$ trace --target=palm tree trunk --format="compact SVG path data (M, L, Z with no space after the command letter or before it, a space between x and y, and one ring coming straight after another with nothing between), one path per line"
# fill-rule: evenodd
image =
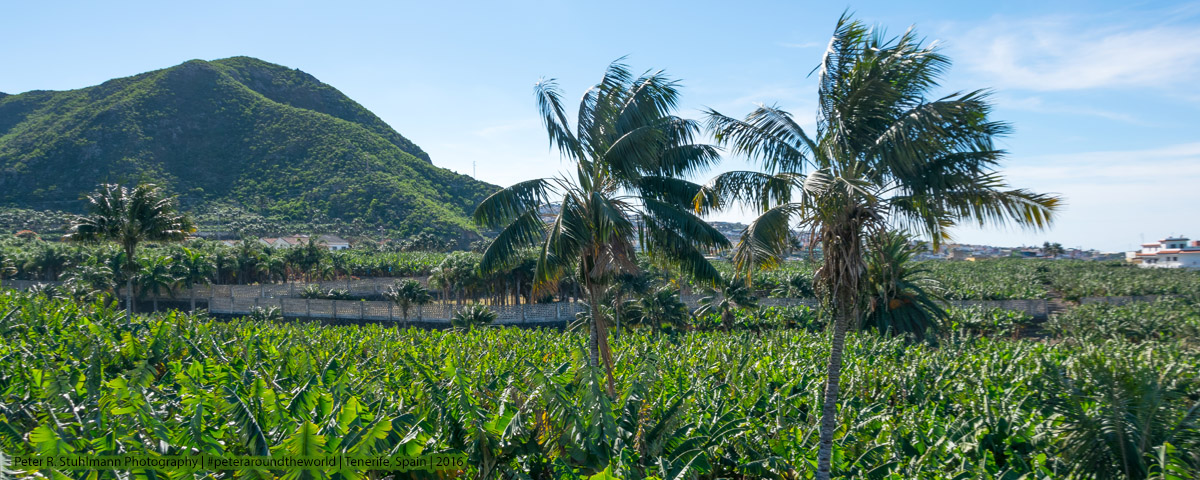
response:
M152 300L153 308L153 310L156 314L158 311L158 298L157 293L156 293Z
M196 307L196 300L194 286L193 284L189 289L190 293L190 309L191 313L195 313Z
M599 304L598 300L600 296L600 286L588 283L588 291L592 322L590 331L589 346L589 354L591 358L592 365L600 365L602 360L606 375L607 392L610 397L615 395L613 372L613 364L606 326L604 321L600 314Z
M598 331L595 319L598 313L596 308L594 306L591 310L592 320L589 327L589 338L588 342L589 360L589 366L599 366Z
M127 279L127 316L132 318L133 312L133 297L132 276L130 275Z
M830 480L833 435L837 428L837 420L836 415L845 340L850 314L839 314L835 321L831 350L827 368L827 384L824 394L820 427L817 480Z
M615 296L614 313L614 323L615 327L614 332L614 339L619 339L621 334L621 296Z
M836 416L845 341L847 330L858 320L861 285L861 276L864 269L860 226L856 225L853 219L831 232L827 232L823 245L826 257L822 266L829 290L829 302L834 308L834 328L827 371L827 381L823 399L816 480L827 480L831 478L831 462L833 446L833 437L838 425Z

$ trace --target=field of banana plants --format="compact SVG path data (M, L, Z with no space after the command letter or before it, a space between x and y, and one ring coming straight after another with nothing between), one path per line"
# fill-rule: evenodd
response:
M0 449L6 454L316 455L342 453L355 455L465 453L469 466L440 478L627 479L808 478L814 471L820 398L829 341L818 328L782 328L734 332L625 333L613 340L617 395L606 396L602 372L585 366L585 335L568 331L491 328L443 331L244 320L222 321L176 313L133 318L106 307L0 291ZM884 338L871 332L850 335L834 461L835 476L876 479L1055 478L1196 478L1200 461L1200 355L1169 341L1106 339L1054 343L995 339L958 329L934 345ZM101 478L88 471L15 471L21 478ZM387 472L306 472L318 478L386 478ZM118 478L181 478L178 472L135 472ZM272 478L284 472L242 471L241 477ZM208 472L185 478L234 478L233 472ZM415 472L411 478L438 478L439 474Z
M1173 342L1183 348L1200 349L1200 304L1168 296L1153 302L1133 302L1127 305L1089 304L1080 306L1051 317L1046 326L1049 332L1060 338L1077 342L1098 341L1113 339L1122 339L1134 342Z

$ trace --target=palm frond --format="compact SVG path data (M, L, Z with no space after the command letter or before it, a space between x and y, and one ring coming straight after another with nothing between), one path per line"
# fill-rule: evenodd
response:
M751 272L758 269L771 269L781 262L788 247L788 239L793 215L803 209L802 205L790 203L777 206L766 211L747 226L735 248L733 260L736 271L748 279Z
M647 215L653 219L655 224L669 229L696 246L711 249L724 249L730 246L728 239L715 228L694 214L676 205L645 197L644 204Z
M792 201L792 192L797 185L802 185L805 179L804 175L789 173L771 174L749 171L731 171L720 174L703 187L693 198L693 206L699 213L709 213L721 206L721 199L731 199L762 212Z
M546 226L536 209L531 209L524 213L503 229L488 246L480 260L479 269L484 273L492 273L509 267L523 258L523 253L527 248L535 245L546 236Z
M497 228L505 226L526 213L537 209L549 203L548 196L553 186L545 179L535 179L518 183L493 193L485 199L476 207L473 216L476 223L489 228Z
M790 114L775 107L762 107L758 108L749 114L744 121L731 118L711 109L707 111L707 126L714 134L719 144L731 147L733 152L762 162L765 171L769 173L782 172L804 172L811 162L811 156L818 150L817 145L792 118Z
M647 252L653 257L678 268L686 275L700 283L714 285L721 280L721 273L705 258L704 253L698 249L687 239L651 218L647 218L646 240Z
M572 133L561 100L561 94L555 79L543 79L535 84L535 95L538 107L552 147L558 147L561 155L574 159L582 158L582 149L578 140Z

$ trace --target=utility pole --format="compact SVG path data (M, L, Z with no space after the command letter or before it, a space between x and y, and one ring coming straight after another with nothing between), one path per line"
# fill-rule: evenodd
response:
M476 161L474 161L472 162L473 170L472 177L477 179L476 170Z

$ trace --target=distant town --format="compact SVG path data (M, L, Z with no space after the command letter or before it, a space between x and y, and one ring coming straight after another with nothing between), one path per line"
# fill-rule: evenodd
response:
M997 246L954 243L943 244L936 250L927 244L926 249L918 255L918 259L931 260L973 261L992 258L1012 258L1069 259L1103 261L1123 260L1147 268L1185 268L1200 269L1200 241L1181 236L1170 236L1159 241L1143 243L1140 250L1127 252L1106 252L1090 249L1064 247L1059 243L1046 242L1039 246L1001 247ZM344 250L362 242L383 243L391 240L380 241L365 239L351 241L336 235L323 234L314 236L295 234L275 237L258 238L258 242L274 248L287 248L301 246L311 241L332 251ZM811 232L794 230L792 243L793 247L792 258L803 258L808 251L819 252L820 246L811 241ZM733 243L737 242L747 225L741 223L715 221L710 224ZM230 246L237 244L240 240L223 239L217 241Z

